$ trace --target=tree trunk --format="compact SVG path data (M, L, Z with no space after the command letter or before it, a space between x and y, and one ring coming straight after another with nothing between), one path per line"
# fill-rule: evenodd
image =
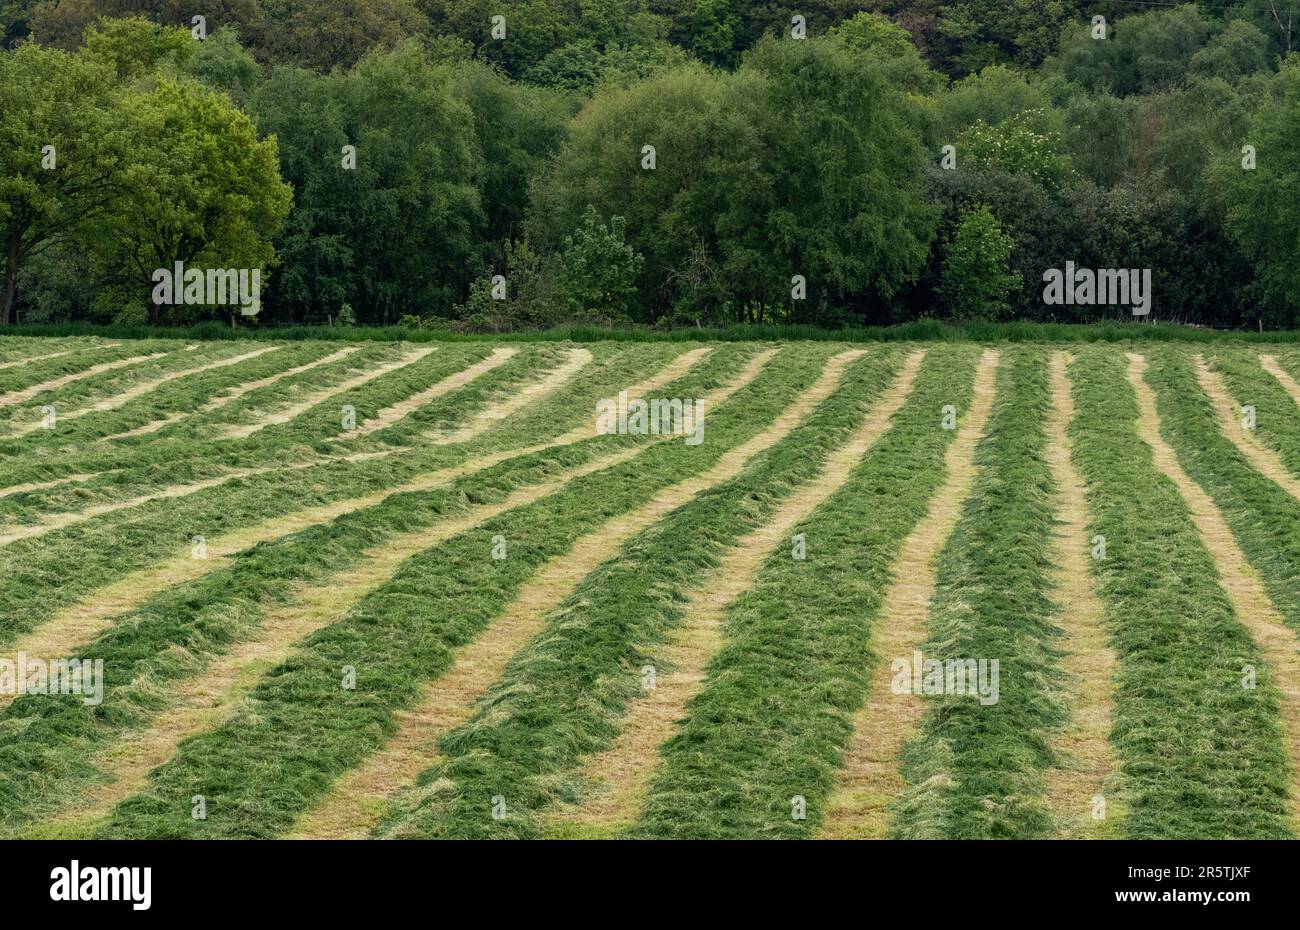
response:
M3 290L0 294L0 324L8 325L12 318L12 309L15 301L16 291L16 276L18 271L19 249L19 237L15 234L7 241L6 256L6 263L3 286Z

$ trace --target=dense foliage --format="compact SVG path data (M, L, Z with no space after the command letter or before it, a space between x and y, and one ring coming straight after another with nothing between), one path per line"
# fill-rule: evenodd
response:
M1044 274L1054 268L1151 269L1154 317L1220 326L1296 326L1300 312L1300 162L1288 141L1300 126L1300 27L1275 0L1139 5L1098 0L818 0L796 5L727 0L217 0L198 6L174 0L0 0L0 321L188 324L212 317L246 325L352 322L498 331L575 322L698 326L731 323L879 324L926 317L1076 321L1130 315L1128 305L1044 302ZM192 268L260 268L263 292L256 317L206 303L156 304L151 276L179 261Z

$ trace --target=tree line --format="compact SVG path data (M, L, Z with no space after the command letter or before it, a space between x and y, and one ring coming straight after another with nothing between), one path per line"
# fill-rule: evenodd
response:
M923 0L791 5L734 0L155 0L0 0L0 242L4 249L0 321L182 324L217 317L242 325L358 323L501 331L576 322L689 326L735 323L883 324L926 317L1081 321L1129 314L1126 306L1044 299L1044 277L1064 267L1149 271L1152 316L1218 326L1294 327L1300 308L1300 60L1293 48L1300 17L1278 0L1163 5L1073 0ZM153 302L153 274L180 263L193 268L261 268L263 286L256 318L227 305Z

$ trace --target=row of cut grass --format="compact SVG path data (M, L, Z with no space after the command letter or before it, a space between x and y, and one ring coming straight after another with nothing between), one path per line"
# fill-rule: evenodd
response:
M210 441L224 431L287 407L303 396L329 388L359 374L401 357L403 351L397 346L362 346L356 351L329 363L290 375L276 382L237 398L231 403L210 411L199 409L212 397L183 383L179 385L181 398L187 399L195 411L194 415L164 428L150 439L147 462L165 461L167 457L178 458L197 441ZM62 450L53 455L46 449L40 458L19 459L20 466L40 465L48 470L70 462L76 465L75 470L101 470L105 468L131 466L142 450L129 444L96 444ZM213 440L210 449L219 449L221 445Z
M394 837L535 837L544 831L539 815L551 804L579 798L579 763L584 756L607 747L619 731L628 702L641 688L641 668L655 662L651 652L683 618L683 588L706 583L726 548L763 523L780 502L817 474L829 454L853 432L897 369L899 356L860 361L847 372L842 385L785 439L760 454L735 477L700 494L630 541L582 583L548 619L547 631L516 656L469 721L440 740L445 759L420 777L417 789L399 799L381 833ZM493 817L493 797L505 799L505 816Z
M216 488L180 498L160 500L144 506L98 518L0 548L0 643L8 642L117 578L189 551L195 534L213 540L235 529L257 525L295 511L364 496L399 486L415 477L463 464L476 455L518 448L522 438L543 442L572 426L590 422L596 398L607 397L646 372L635 354L617 353L609 364L576 379L566 388L513 418L475 443L455 448L415 450L411 454L355 463L335 462L307 470L240 478ZM668 386L676 397L717 387L741 367L751 348L740 346L717 350L679 384ZM605 446L616 447L637 437L603 437Z
M104 660L108 696L99 708L86 708L75 700L61 701L40 697L16 700L0 720L22 720L21 738L6 748L13 761L3 765L11 795L0 792L0 820L14 826L45 810L61 807L94 772L86 758L126 730L139 727L165 705L166 684L198 673L211 660L258 625L268 606L288 599L297 585L322 585L363 558L364 553L395 534L417 531L478 505L501 503L513 491L551 479L620 447L635 448L636 438L609 436L523 457L463 478L444 489L392 496L378 505L243 553L232 566L157 596L92 642L84 653ZM57 753L67 774L57 782L32 777L35 752L49 763ZM740 421L753 397L745 397L715 412L720 420ZM715 375L701 371L679 385L687 389L710 387ZM774 374L766 391L794 390Z
M73 513L95 506L131 500L177 486L238 474L241 470L283 467L294 469L339 460L349 455L377 455L385 446L347 440L321 445L321 434L337 437L340 430L339 403L344 400L358 404L358 416L387 407L394 396L404 398L426 386L424 380L438 381L467 367L473 358L454 351L435 368L409 376L420 380L392 386L367 386L316 409L314 418L304 417L282 429L262 431L271 435L230 442L154 441L142 444L135 453L115 455L116 467L87 481L44 487L0 498L0 518L14 524L37 523L46 515ZM507 365L429 402L419 414L448 423L459 423L472 417L493 394L511 391L529 378L529 361L544 365L563 350L544 346L515 365ZM96 468L107 464L100 455L100 461L77 461L72 464L81 472L94 473ZM372 435L380 437L399 427L400 423ZM35 471L44 477L49 471L43 466ZM150 465L125 466L143 460Z
M77 366L73 372L35 383L18 390L0 394L0 415L5 418L26 410L35 410L57 396L60 391L73 390L82 382L113 377L113 373L141 365L152 363L171 354L163 349L150 354L122 357L85 366Z
M67 475L110 472L102 480L26 495L19 503L33 514L61 512L91 503L135 497L166 479L168 484L203 479L246 468L261 468L287 462L302 464L350 454L376 452L402 445L413 447L421 444L411 438L423 423L460 424L496 395L511 392L530 380L529 361L540 365L564 354L562 348L546 346L431 403L410 416L411 424L398 423L358 441L330 442L341 430L340 405L345 400L357 407L359 418L390 403L393 396L406 397L419 388L408 383L385 384L401 375L400 371L319 406L291 423L239 440L203 440L216 420L199 415L121 449L98 444L88 452L58 458L32 458L16 463L9 478L12 483L40 482ZM285 391L313 390L298 379L327 376L338 381L346 374L347 359L290 379L238 399L230 408L262 397L270 389L287 404ZM228 407L214 415L248 419L254 411L230 412ZM593 365L591 374L601 377L606 365ZM625 360L620 352L611 357L616 366ZM668 352L653 354L667 359Z
M50 357L88 351L106 347L113 343L97 338L89 338L75 337L60 339L38 340L12 336L0 336L0 364L7 368L23 366L32 362Z
M111 346L95 345L72 354L43 359L34 359L21 365L0 370L0 396L86 371L100 364L164 352L170 352L178 347L178 343L153 340L138 342L130 342Z
M21 454L22 450L41 440L57 439L58 430L37 429L33 432L24 432L42 421L42 407L51 406L63 416L81 412L101 401L106 401L131 388L214 361L246 354L247 349L173 346L142 358L137 362L71 381L64 385L47 390L24 402L0 408L0 426L9 434L2 438L6 455Z
M0 500L0 514L12 514L16 523L35 522L44 515L73 512L94 506L132 499L155 491L194 481L205 480L240 471L243 466L231 466L232 456L223 454L222 443L154 440L154 445L141 444L139 453L155 460L149 468L119 468L90 481L38 490ZM243 447L238 458L261 463L250 467L266 469L269 462L287 462L299 467L321 459L314 449L321 434L337 435L341 428L340 404L354 401L361 406L356 415L387 405L392 394L402 398L463 369L474 361L473 351L468 355L453 351L433 364L416 363L424 367L401 378L394 372L391 376L400 383L385 386L378 397L362 389L340 395L330 404L318 405L313 419L300 419L277 431L265 430L270 436L238 441ZM464 397L448 398L447 402L455 406L462 416L468 416ZM122 422L112 419L105 421L115 430ZM168 461L169 452L178 457L176 462ZM90 463L80 463L84 469L93 467ZM128 457L118 456L119 465Z
M446 669L454 650L484 628L540 564L565 551L577 536L647 500L657 489L704 469L726 450L752 436L814 378L826 353L795 349L786 354L780 366L771 365L712 414L707 442L692 448L678 442L654 444L629 461L580 478L536 502L508 511L409 560L389 582L356 605L343 619L313 635L297 654L267 675L252 693L248 710L226 724L185 743L173 761L154 773L151 789L121 803L102 834L118 836L272 836L287 829L296 816L321 797L332 778L377 749L393 726L393 714L417 696L423 683ZM176 800L198 793L208 798L208 820L196 823ZM343 690L340 677L345 664L357 669L356 690ZM506 559L491 558L492 539L500 534L508 543ZM570 450L603 444L592 440Z
M679 731L661 749L660 767L632 836L672 838L807 837L815 833L834 783L842 750L851 736L854 714L865 699L872 660L870 637L900 545L924 514L944 478L944 453L956 433L941 428L942 407L949 404L962 411L971 403L976 351L965 347L930 349L910 399L842 488L795 529L807 540L807 558L800 562L784 549L769 553L754 586L730 606L723 629L725 644L710 664L705 688L688 704L688 714ZM792 797L804 798L807 819L792 819Z
M1118 659L1115 727L1112 739L1121 768L1126 817L1124 831L1130 838L1242 838L1287 836L1287 768L1281 741L1277 693L1254 641L1235 616L1214 563L1176 486L1156 469L1151 450L1134 429L1140 410L1126 377L1127 361L1118 353L1088 349L1069 367L1077 413L1071 432L1077 467L1087 482L1093 533L1105 538L1107 558L1093 562L1107 630ZM1258 670L1255 688L1242 687L1247 666Z
M975 454L976 477L961 518L938 557L936 589L923 654L925 660L999 662L998 702L984 705L971 682L966 694L926 696L928 707L922 729L904 750L902 770L909 787L896 804L894 830L904 838L1025 838L1049 836L1053 825L1044 801L1043 772L1052 763L1048 732L1064 718L1053 688L1060 678L1052 645L1059 632L1051 623L1047 558L1053 525L1053 486L1045 455L1045 423L1051 407L1046 359L1041 349L1007 352L988 429Z
M11 339L7 344L12 347L7 350L0 351L0 370L28 369L38 363L114 347L116 344L97 340L89 341L65 341L49 344L34 343L30 341L17 342Z
M287 405L294 393L309 387L311 379L340 380L346 375L348 362L370 364L363 348L318 367L289 375L208 411L201 410L201 406L213 399L214 392L203 393L204 383L172 385L168 406L196 405L195 414L169 424L138 442L75 442L72 446L53 449L18 446L12 458L12 467L4 479L9 484L22 484L40 477L50 479L71 473L93 473L118 468L141 467L185 458L185 450L194 448L197 441L227 425L224 417L243 422L255 414L257 402L272 407ZM203 450L205 457L213 458L220 445L213 442ZM375 365L381 356L371 347ZM183 442L164 442L174 437ZM269 359L275 359L278 352L271 352ZM144 411L146 404L135 402ZM320 349L330 349L328 343Z
M145 444L96 444L70 448L30 450L41 454L24 456L30 447L20 446L16 451L18 468L42 468L47 475L57 468L82 472L128 467L145 462L157 463L186 457L198 442L207 444L203 451L208 458L221 449L217 437L225 430L254 421L289 406L299 398L343 382L363 371L372 369L401 357L400 348L393 346L375 347L371 346L331 363L296 374L239 398L229 404L208 412L199 411L192 416L162 429ZM196 385L182 383L168 387L177 395L174 405L187 403L196 411L212 398L211 392L204 392L202 382Z
M1147 380L1156 391L1163 435L1178 453L1179 461L1190 476L1213 498L1250 562L1259 572L1272 601L1293 631L1300 629L1300 502L1276 483L1258 472L1219 427L1210 401L1198 385L1191 361L1181 353L1165 351L1151 354ZM1300 419L1300 410L1291 419Z
M69 455L81 450L89 442L130 430L170 417L189 415L230 388L270 376L286 368L305 363L320 356L320 346L305 344L299 345L267 346L271 351L231 364L182 376L110 410L97 411L73 418L61 417L56 429L48 434L43 430L28 436L24 442L14 442L12 452L16 455L26 454L42 439L50 449L58 446L58 454Z
M1300 408L1283 387L1260 363L1260 353L1242 350L1229 351L1220 350L1207 357L1212 367L1222 375L1230 392L1239 405L1249 405L1255 408L1255 436L1264 446L1273 450L1292 474L1300 477Z
M293 422L267 427L265 441L272 443L306 443L318 451L330 453L384 450L396 445L417 445L421 431L436 423L459 423L493 397L514 392L552 367L563 362L571 349L552 347L525 347L507 362L456 390L455 404L430 404L416 409L392 425L360 438L340 437L339 404L345 402L355 407L358 426L387 408L487 357L491 347L476 344L467 352L454 353L454 361L445 359L432 364L446 347L442 347L432 356L362 387L328 399L301 414Z

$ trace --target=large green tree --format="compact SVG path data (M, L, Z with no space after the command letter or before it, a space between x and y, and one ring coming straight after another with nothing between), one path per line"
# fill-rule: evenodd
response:
M868 55L833 37L815 40L763 40L746 61L742 73L755 72L764 78L762 163L771 195L756 225L731 229L760 260L753 262L763 281L788 281L791 274L803 274L809 287L807 303L794 303L791 318L830 324L851 315L872 313L918 275L934 233L935 215L924 202L921 166L925 158L907 91L888 80L896 58Z
M96 223L102 248L121 279L138 281L142 298L150 292L155 269L171 269L175 262L224 268L270 269L275 259L271 241L289 211L293 192L280 178L276 139L259 139L254 124L221 93L192 82L159 79L149 91L125 96L122 102L125 120L135 137L149 142L135 148L117 172L120 189L111 209ZM163 311L159 305L149 302L150 322L160 322Z
M606 87L592 98L573 122L568 141L535 185L528 227L530 238L547 252L559 251L564 239L581 225L589 204L604 218L624 216L628 241L645 259L640 282L640 319L656 319L667 307L692 312L716 308L734 286L754 287L743 281L745 266L732 230L757 219L770 184L761 167L762 144L758 114L766 84L756 73L735 76L691 65L662 72L628 87Z
M464 86L456 81L456 63L436 60L416 42L406 41L389 51L375 50L349 71L320 76L294 67L276 69L255 95L253 106L264 130L275 132L282 146L285 175L297 190L298 205L279 241L288 268L268 301L291 319L317 321L333 316L344 302L353 306L360 322L384 324L408 315L446 315L465 295L485 256L484 147L467 95L480 101L487 122L494 106L504 115L495 124L501 138L492 140L502 205L493 218L508 227L519 209L526 152L546 149L545 139L528 138L527 105L488 100L492 90L467 77Z
M29 44L0 55L0 240L3 244L4 277L0 300L0 323L9 323L14 305L18 275L24 262L40 251L74 234L86 221L109 207L116 193L119 174L126 162L129 144L116 110L115 74L107 64L86 57Z
M1013 241L986 206L981 205L965 214L947 246L938 291L952 316L963 319L996 320L1006 317L1011 311L1007 296L1022 283L1020 276L1009 270Z
M1236 152L1222 157L1214 176L1225 207L1226 230L1250 258L1256 273L1254 293L1275 322L1293 326L1300 317L1300 163L1295 156L1295 140L1300 137L1300 61L1293 56L1281 69L1281 97L1265 102L1250 119L1244 142L1253 148L1253 159Z
M627 89L611 88L597 94L575 121L571 138L537 187L532 224L534 238L552 248L580 223L589 203L604 217L625 216L628 242L646 258L640 286L642 319L655 319L665 313L683 320L752 319L754 307L787 318L829 322L886 300L916 276L926 256L935 218L922 199L921 165L924 157L905 94L882 78L878 60L835 38L763 40L734 75L691 66L660 74Z

